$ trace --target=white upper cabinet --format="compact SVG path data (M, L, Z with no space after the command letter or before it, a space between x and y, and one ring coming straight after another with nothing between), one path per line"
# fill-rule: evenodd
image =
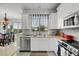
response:
M57 29L58 28L57 24L58 26L57 14L58 13L51 13L49 16L49 24L48 22L49 26L48 25L49 29Z
M60 4L60 5L57 9L58 21L58 27L61 28L62 28L64 24L63 23L64 17L65 17L75 12L79 11L79 4L77 3L62 3L64 4Z
M29 14L26 14L22 15L22 28L25 29L31 29L31 16L30 18Z

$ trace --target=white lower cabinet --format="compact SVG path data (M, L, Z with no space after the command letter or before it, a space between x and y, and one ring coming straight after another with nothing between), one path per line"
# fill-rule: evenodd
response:
M31 38L31 51L54 51L56 54L57 55L58 46L58 42L56 38Z
M47 50L52 51L54 51L56 54L57 55L58 46L58 42L56 38L49 38L49 49Z
M48 51L48 42L49 44L48 38L31 38L31 51Z

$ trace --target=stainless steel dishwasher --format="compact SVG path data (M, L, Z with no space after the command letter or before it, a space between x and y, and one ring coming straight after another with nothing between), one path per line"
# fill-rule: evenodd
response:
M30 42L31 37L26 37L28 36L24 37L20 37L20 50L19 48L20 52L29 51L30 51L31 47L30 46L31 43Z

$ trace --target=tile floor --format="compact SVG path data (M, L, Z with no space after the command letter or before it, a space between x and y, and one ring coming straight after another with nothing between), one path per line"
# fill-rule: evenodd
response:
M45 51L32 51L30 56L48 56L48 53Z
M31 52L19 52L15 55L18 56L30 56Z
M48 54L48 56L56 56L56 53L53 51L49 51Z
M30 56L31 54L31 52L18 52L13 55L14 56ZM49 51L48 53L47 51L48 56L56 56L56 55L53 51ZM35 55L34 54L34 56L35 56Z

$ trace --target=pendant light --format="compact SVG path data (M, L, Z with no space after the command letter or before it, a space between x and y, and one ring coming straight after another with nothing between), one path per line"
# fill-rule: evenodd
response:
M4 26L8 25L8 20L6 12L5 14L5 18L4 16L3 24Z

